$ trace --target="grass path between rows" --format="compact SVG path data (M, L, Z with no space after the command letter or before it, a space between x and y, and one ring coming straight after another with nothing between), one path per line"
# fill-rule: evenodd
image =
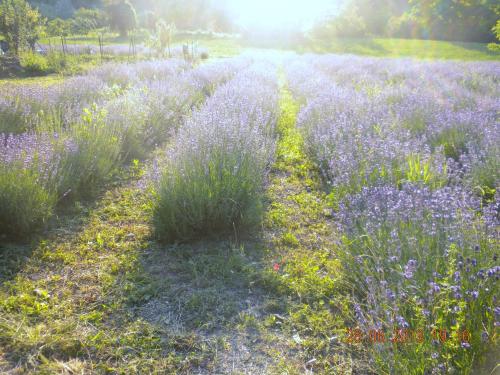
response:
M270 176L266 196L267 208L262 228L243 238L210 239L190 244L160 245L152 239L151 212L147 196L137 185L141 173L133 167L93 205L82 207L78 215L62 219L59 226L28 249L6 244L0 252L0 373L78 374L82 373L157 374L260 374L347 373L359 366L342 342L349 310L340 267L335 255L336 241L335 231L329 223L331 214L317 174L304 151L303 140L295 124L298 107L283 83L280 105L282 112L278 127L279 135L277 158Z

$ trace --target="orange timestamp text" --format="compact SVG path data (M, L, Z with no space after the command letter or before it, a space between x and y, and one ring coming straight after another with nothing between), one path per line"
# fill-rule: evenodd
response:
M427 340L432 340L443 344L449 340L456 340L460 343L469 343L471 339L471 334L467 329L456 331L452 334L445 329L433 329L431 330L417 329L395 328L391 331L379 329L372 329L365 331L359 328L347 328L345 342L351 344L370 343L415 344L423 343Z

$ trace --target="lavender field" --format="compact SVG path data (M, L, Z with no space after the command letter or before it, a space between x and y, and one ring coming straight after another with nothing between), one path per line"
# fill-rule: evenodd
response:
M467 374L494 373L498 355L499 297L500 151L500 62L425 61L326 54L322 55L273 52L193 64L177 58L129 63L108 63L52 85L13 83L3 85L0 94L0 373L274 374Z

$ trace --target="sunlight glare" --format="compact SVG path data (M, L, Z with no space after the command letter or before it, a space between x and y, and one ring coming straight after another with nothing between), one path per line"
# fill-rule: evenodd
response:
M288 27L298 27L302 28L307 27L320 18L332 13L339 3L339 0L312 0L308 1L296 0L232 0L229 6L236 22L247 28L259 28L270 29Z

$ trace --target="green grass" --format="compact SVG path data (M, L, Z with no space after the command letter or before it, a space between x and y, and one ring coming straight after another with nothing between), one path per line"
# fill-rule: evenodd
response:
M6 84L37 84L47 86L54 84L61 83L64 79L64 75L54 74L40 77L16 77L0 79L0 86Z
M317 41L305 49L321 53L344 53L382 57L413 57L423 59L446 59L469 60L500 60L500 53L492 51L487 48L487 44L475 43L453 42L428 40L408 39L374 38L336 38L326 41Z
M145 198L134 186L135 174L131 173L115 188L111 189L96 205L75 207L74 212L60 221L62 231L49 238L40 238L31 246L20 247L4 244L0 250L0 371L15 369L20 372L55 373L68 371L82 373L175 373L184 371L213 357L216 343L199 337L193 333L185 334L166 332L136 315L131 307L142 304L167 287L164 282L156 282L144 269L142 254L149 245L150 230L147 221L149 215Z

